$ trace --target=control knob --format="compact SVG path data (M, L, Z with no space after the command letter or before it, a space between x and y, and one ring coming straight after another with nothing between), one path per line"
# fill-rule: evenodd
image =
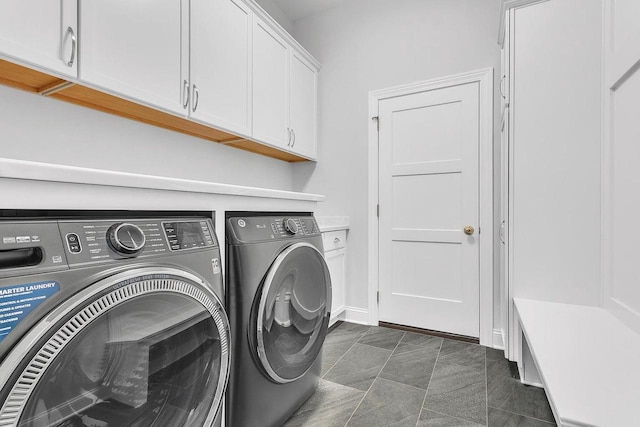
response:
M297 224L293 218L288 218L283 221L284 228L288 233L293 235L297 234L299 230Z
M119 254L130 257L138 255L144 248L146 238L142 229L134 224L126 223L116 223L107 229L107 242L112 249Z

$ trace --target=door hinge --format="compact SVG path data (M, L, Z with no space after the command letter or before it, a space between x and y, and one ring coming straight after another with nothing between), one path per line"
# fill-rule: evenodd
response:
M380 297L379 291L377 291L377 302L379 305L379 295Z
M379 116L375 116L371 118L373 119L372 120L376 122L376 127L379 132L380 121L379 120Z
M380 211L380 207L378 203L376 209L376 211L377 217L379 218Z

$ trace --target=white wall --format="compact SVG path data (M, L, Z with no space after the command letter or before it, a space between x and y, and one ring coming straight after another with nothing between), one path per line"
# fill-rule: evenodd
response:
M497 43L499 0L350 0L340 7L296 21L294 32L296 39L322 63L319 79L319 162L294 165L294 190L324 193L328 199L319 207L319 213L327 215L350 215L347 291L347 305L367 309L367 247L369 243L367 232L367 187L368 161L367 157L368 95L370 91L493 66L496 88L500 77L500 52ZM494 133L499 136L499 103L496 95ZM494 164L499 167L499 154L496 148ZM495 176L498 185L499 171L496 167ZM495 212L499 211L496 199Z
M292 190L292 164L182 134L10 88L0 85L0 157L146 174L286 190Z
M261 6L266 12L288 32L293 35L294 24L278 5L271 0L255 0L257 4Z

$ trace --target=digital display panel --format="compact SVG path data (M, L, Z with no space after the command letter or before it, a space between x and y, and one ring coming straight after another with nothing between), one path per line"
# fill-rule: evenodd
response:
M183 221L177 222L162 223L171 248L173 250L189 249L209 246L213 246L213 240L207 221Z

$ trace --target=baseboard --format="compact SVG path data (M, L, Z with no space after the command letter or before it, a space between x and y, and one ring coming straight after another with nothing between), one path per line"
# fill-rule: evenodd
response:
M504 343L502 331L501 329L493 329L493 333L492 346L495 349L504 350Z
M330 326L339 321L344 321L346 316L345 308L343 306L342 308L331 314L329 325Z
M526 379L521 379L520 382L525 385L544 389L544 385L538 382L527 381Z
M367 325L369 324L368 320L368 314L369 316L368 310L360 308L346 306L344 314L344 321L352 323Z

